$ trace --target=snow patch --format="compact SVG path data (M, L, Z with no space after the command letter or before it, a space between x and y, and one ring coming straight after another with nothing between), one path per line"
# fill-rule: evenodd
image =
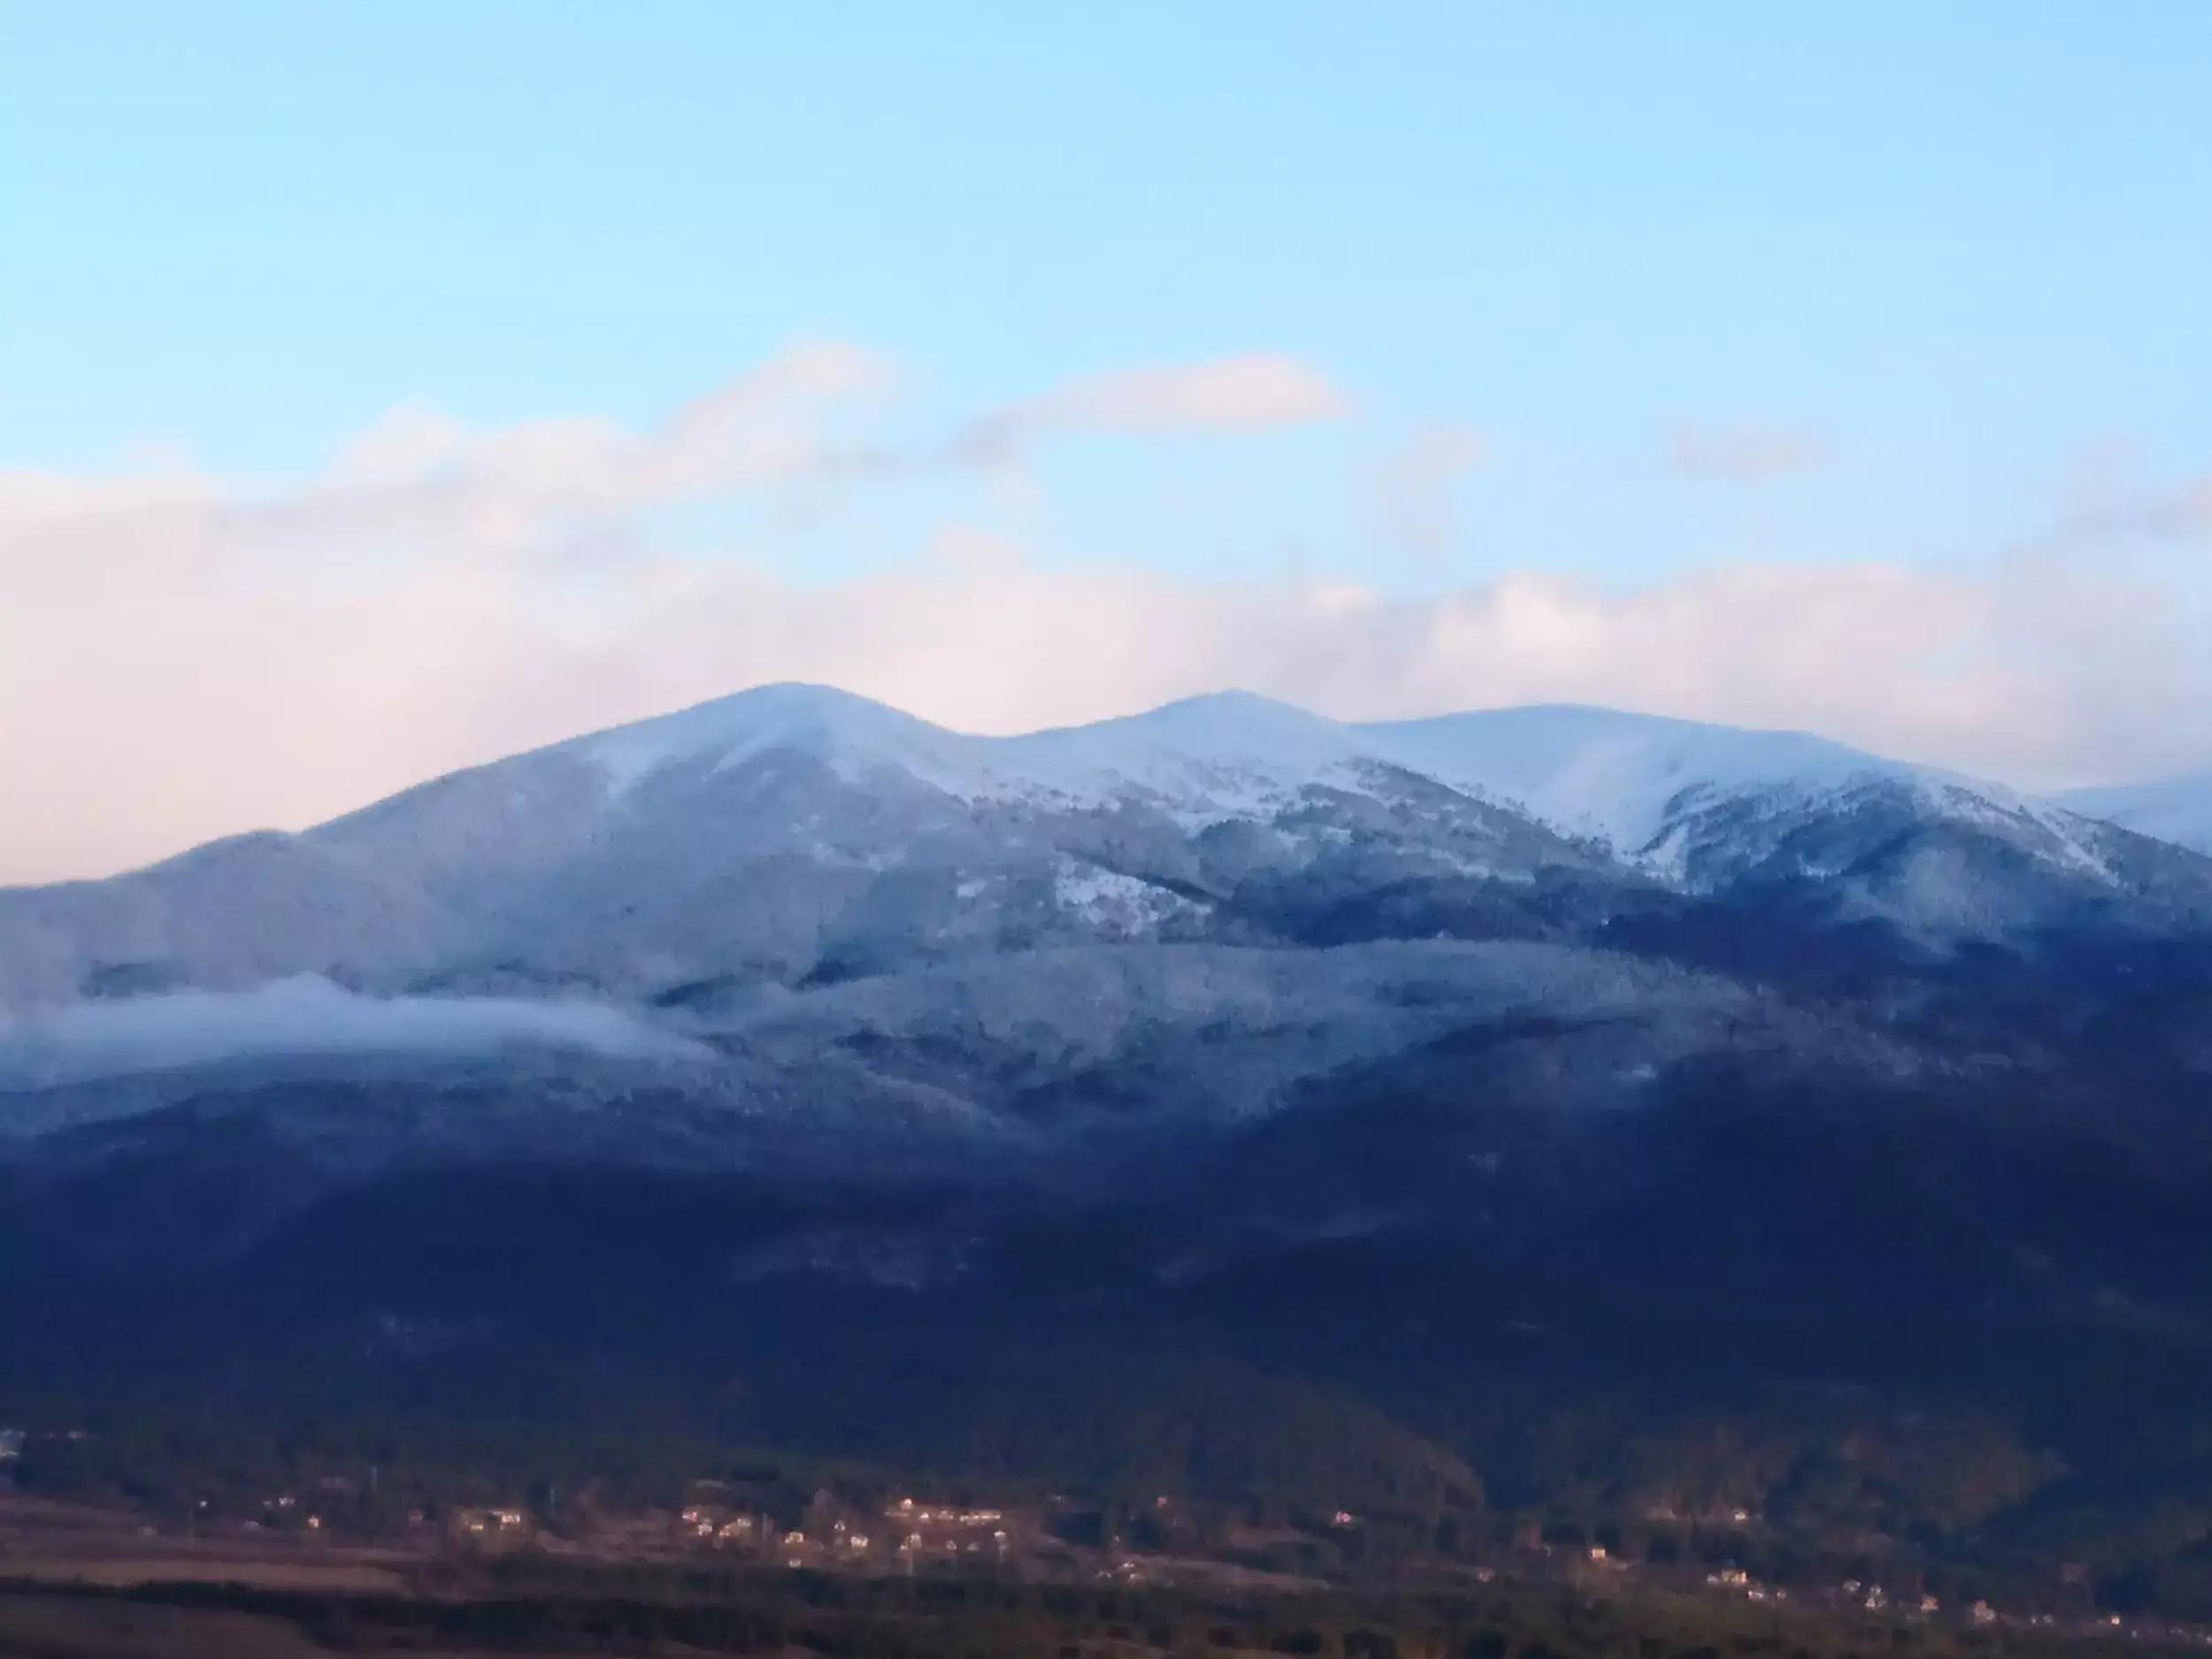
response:
M1170 890L1123 873L1065 857L1055 863L1054 899L1059 908L1079 917L1105 933L1125 937L1149 935L1177 915L1194 911L1199 907Z

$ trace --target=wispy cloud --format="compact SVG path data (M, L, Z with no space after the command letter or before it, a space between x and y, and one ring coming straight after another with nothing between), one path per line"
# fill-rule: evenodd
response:
M2081 507L2064 526L2062 534L2074 542L2093 544L2116 540L2197 541L2212 538L2212 472L2170 487L2144 492L2110 495Z
M1458 485L1487 463L1489 447L1481 434L1462 425L1441 424L1423 426L1381 460L1371 480L1373 514L1379 531L1387 541L1420 553L1435 554L1451 546L1457 532L1455 496Z
M1667 435L1664 456L1671 469L1683 477L1749 484L1812 471L1828 464L1828 448L1816 436L1800 429L1755 425L1705 426L1686 423L1676 426Z
M1350 400L1320 372L1292 357L1276 354L1248 354L1191 365L1132 368L1071 380L1033 398L992 411L972 424L955 449L962 454L987 458L1005 457L1042 437L1067 432L1228 432L1305 424L1337 419L1350 413Z

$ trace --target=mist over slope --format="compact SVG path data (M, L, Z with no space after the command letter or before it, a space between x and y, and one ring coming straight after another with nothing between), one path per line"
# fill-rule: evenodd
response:
M2212 774L2197 773L2146 783L2072 791L2060 798L2069 810L2117 823L2135 832L2212 856Z
M235 992L185 989L110 1000L88 1000L0 1021L0 1088L23 1089L218 1064L230 1059L280 1056L305 1060L387 1054L459 1057L492 1056L518 1048L540 1048L639 1060L676 1061L707 1056L704 1048L617 1008L572 1000L406 995L378 998L347 991L318 976L302 975Z

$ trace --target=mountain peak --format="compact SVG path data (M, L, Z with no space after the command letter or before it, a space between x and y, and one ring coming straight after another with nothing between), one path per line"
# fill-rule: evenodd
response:
M726 767L772 749L792 748L826 759L866 756L941 764L945 750L966 741L884 703L836 687L801 682L776 682L730 694L676 711L595 733L560 746L593 762L604 772L611 790L619 795L644 777L670 764L703 761Z
M1286 717L1308 721L1325 719L1297 704L1240 687L1226 687L1214 691L1196 694L1171 700L1134 718L1159 717L1191 712L1202 712L1250 718L1272 718Z

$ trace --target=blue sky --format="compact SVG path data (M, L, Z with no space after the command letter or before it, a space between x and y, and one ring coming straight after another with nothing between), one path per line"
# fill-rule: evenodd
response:
M640 422L795 337L856 338L899 357L918 406L959 412L1087 370L1252 348L1295 352L1354 390L1366 418L1279 468L1272 453L1210 455L1131 500L1122 456L1064 457L1067 546L1192 565L1249 565L1295 542L1330 560L1379 561L1326 478L1406 422L1464 420L1491 434L1498 474L1470 491L1460 570L1540 558L1632 576L1718 550L1972 557L2039 526L2054 472L2100 440L2136 445L2146 471L2191 469L2211 455L2212 11L2199 5L1565 6L851 7L826 27L812 7L162 4L9 10L10 293L0 318L0 450L22 465L96 466L136 444L175 445L227 472L301 471L391 404L413 398L484 425L583 410ZM1837 464L1749 509L1667 477L1657 434L1677 421L1791 425L1818 432Z
M2195 4L1184 6L591 4L0 4L0 472L119 489L139 473L187 471L250 497L306 488L393 410L430 410L481 433L572 417L637 432L797 344L853 342L882 359L884 382L826 421L841 442L926 452L979 419L1102 377L1256 356L1305 366L1333 389L1326 418L1153 426L1092 420L987 475L922 465L792 503L717 489L626 510L619 531L672 559L742 559L783 583L826 587L895 577L949 534L1004 541L1031 573L1099 569L1194 584L1355 581L1394 603L1536 574L1640 594L1717 569L1879 563L1975 580L2022 550L2078 542L2078 519L2182 525L2095 552L2201 598L2193 488L2212 465L2212 8ZM1931 757L2056 778L2082 762L1942 739ZM1647 700L1753 718L1769 710L1663 686ZM746 684L753 664L736 654L701 672ZM1462 458L1409 485L1411 456ZM2146 743L2133 764L2194 760Z

